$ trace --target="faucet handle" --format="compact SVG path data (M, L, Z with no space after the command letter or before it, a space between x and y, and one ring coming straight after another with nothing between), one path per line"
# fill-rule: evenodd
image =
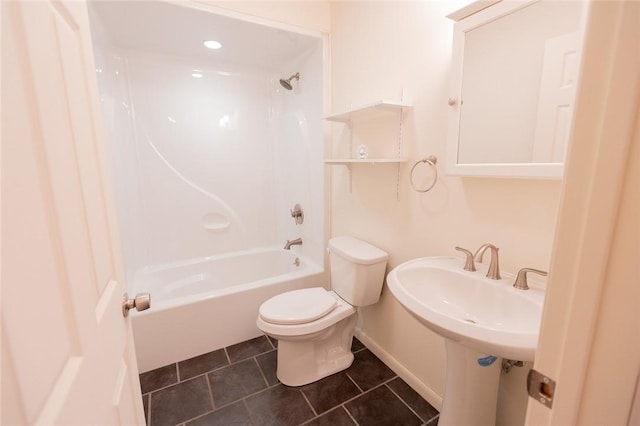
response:
M468 250L464 248L457 246L456 245L455 250L463 252L466 256L465 267L464 265L464 270L469 271L476 271L474 260L474 255Z
M541 270L530 268L521 268L518 273L515 281L513 285L516 289L524 290L528 290L529 288L527 280L527 273L532 272L543 276L547 276L549 274L546 272Z
M292 218L293 218L296 224L297 225L302 224L304 220L304 214L300 204L295 204L294 208L289 210Z

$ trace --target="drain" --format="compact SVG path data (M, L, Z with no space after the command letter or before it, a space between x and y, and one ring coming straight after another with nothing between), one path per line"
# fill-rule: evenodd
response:
M476 321L475 321L471 319L465 319L464 321L474 324L476 324Z

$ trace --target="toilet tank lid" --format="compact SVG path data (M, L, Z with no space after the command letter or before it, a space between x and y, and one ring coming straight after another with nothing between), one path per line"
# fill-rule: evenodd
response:
M388 257L388 253L368 243L349 236L342 236L329 239L329 248L330 250L352 262L362 264L374 264L382 261L386 261Z

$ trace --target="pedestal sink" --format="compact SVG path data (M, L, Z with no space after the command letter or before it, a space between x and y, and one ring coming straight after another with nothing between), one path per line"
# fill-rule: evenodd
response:
M502 280L492 280L485 277L486 270L480 264L476 272L463 271L464 260L453 257L427 257L406 262L393 269L387 277L388 286L394 296L410 313L431 330L445 338L447 357L445 392L439 426L478 425L495 425L495 418L501 363L500 358L525 361L533 361L537 344L545 289L541 284L529 281L530 290L518 290L513 287L514 277L504 272Z

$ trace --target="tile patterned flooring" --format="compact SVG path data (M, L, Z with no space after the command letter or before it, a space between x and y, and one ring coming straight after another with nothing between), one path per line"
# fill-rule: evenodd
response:
M146 420L149 426L251 425L255 426L270 425L349 426L358 425L419 425L437 426L439 413L355 338L353 342L354 362L349 369L305 386L291 387L281 385L276 376L277 341L261 336L254 339L144 373L140 375Z

